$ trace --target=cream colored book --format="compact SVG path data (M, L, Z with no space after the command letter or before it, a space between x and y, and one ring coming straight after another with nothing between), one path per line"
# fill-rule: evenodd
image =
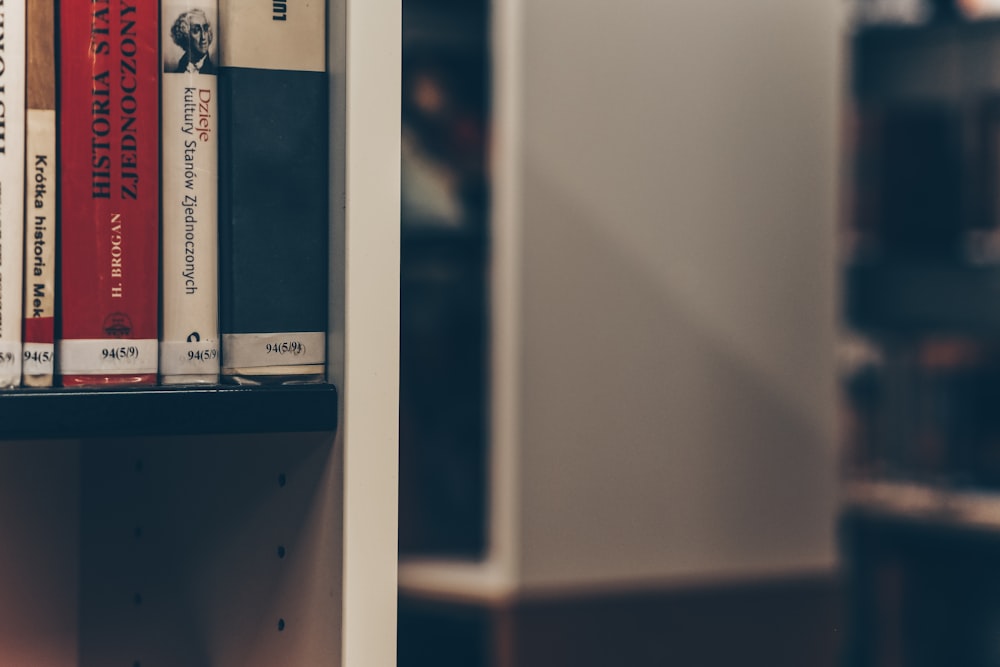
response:
M2 26L3 48L0 52L0 388L18 387L21 381L24 211L25 155L25 121L26 15L24 2L8 2L0 5L0 26Z
M163 0L161 7L161 48L163 71L161 90L162 266L162 288L163 310L160 349L160 379L162 384L209 384L218 382L220 363L218 300L218 155L217 68L219 43L218 0Z

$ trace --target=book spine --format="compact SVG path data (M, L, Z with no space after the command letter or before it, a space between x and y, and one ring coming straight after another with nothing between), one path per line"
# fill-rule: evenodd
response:
M57 174L56 149L55 26L55 0L28 0L26 7L28 31L26 138L25 258L24 267L24 346L22 355L23 385L31 387L47 387L53 385L54 361L55 268Z
M325 378L327 313L329 101L326 67L325 2L265 3L249 6L236 0L220 1L220 20L223 36L219 82L219 112L225 126L220 130L220 289L223 381L245 384L321 381Z
M18 387L21 381L22 339L22 295L23 273L25 130L26 14L23 2L0 4L0 112L0 388Z
M60 2L60 127L61 203L59 304L61 317L57 348L57 367L63 385L155 384L157 375L158 335L159 109L158 2L154 0Z
M217 383L219 378L220 352L218 305L218 128L216 65L218 61L217 0L188 0L181 2L164 0L161 7L161 50L163 65L161 88L162 110L161 140L162 162L162 276L163 318L160 348L160 376L162 384L192 384Z

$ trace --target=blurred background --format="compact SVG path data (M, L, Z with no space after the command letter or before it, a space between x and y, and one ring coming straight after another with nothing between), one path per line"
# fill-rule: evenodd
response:
M1000 317L1000 4L991 0L762 0L752 3L547 0L404 0L403 38L399 664L474 667L716 665L898 667L925 666L1000 667Z

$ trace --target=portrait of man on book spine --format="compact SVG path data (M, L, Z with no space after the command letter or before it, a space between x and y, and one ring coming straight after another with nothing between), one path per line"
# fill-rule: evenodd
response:
M217 74L216 55L217 51L214 26L215 12L206 7L201 7L195 2L189 2L175 14L172 12L166 16L175 16L174 21L164 20L162 26L164 33L162 41L163 67L164 73Z

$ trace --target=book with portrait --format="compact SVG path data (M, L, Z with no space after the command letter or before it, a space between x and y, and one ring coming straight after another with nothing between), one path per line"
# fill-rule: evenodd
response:
M161 94L162 206L162 321L160 345L160 379L162 384L212 384L218 381L221 356L218 317L218 109L217 63L220 38L217 0L163 0L161 7L161 46L162 68Z

